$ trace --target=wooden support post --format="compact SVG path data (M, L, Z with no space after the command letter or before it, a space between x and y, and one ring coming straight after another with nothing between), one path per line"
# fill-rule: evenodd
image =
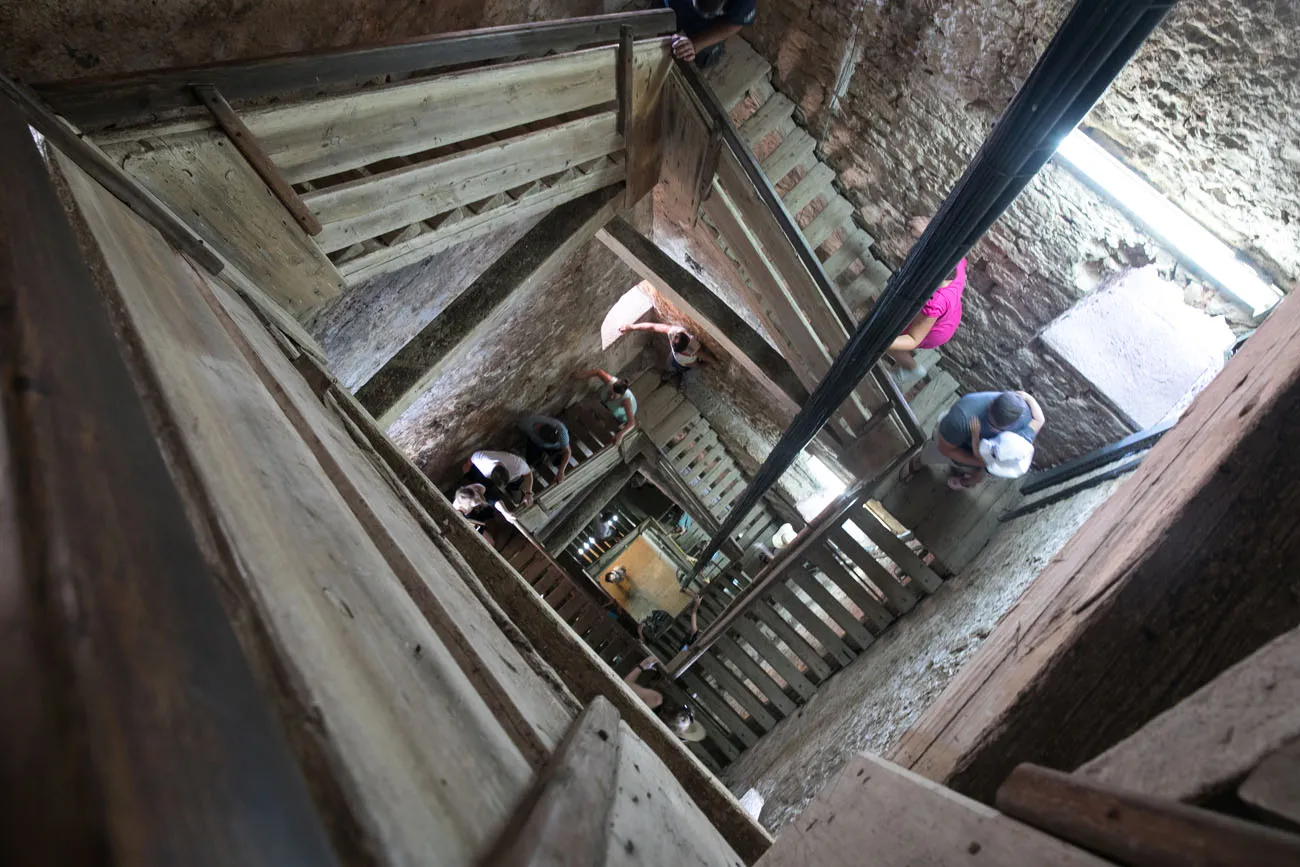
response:
M425 392L453 351L489 324L514 291L548 280L621 208L621 184L597 191L556 209L530 230L389 361L356 392L361 404L387 428Z
M1025 761L1072 768L1119 741L1253 651L1300 622L1300 534L1295 533L1295 515L1300 512L1300 450L1278 446L1300 440L1300 299L1287 297L1149 453L1137 473L1093 515L1036 580L939 698L906 734L895 755L920 773L988 798L1016 764Z
M193 89L197 97L209 110L217 124L231 141L270 190L285 207L307 234L314 236L322 232L322 225L284 178L244 123L214 85L208 84L196 84Z
M627 136L634 116L633 103L634 82L633 77L634 48L632 31L628 26L620 29L618 48L616 56L616 83L618 110L617 131L619 135Z
M617 710L604 696L596 696L575 721L491 851L481 863L495 867L549 867L564 864L601 864L605 863L610 814L619 795L617 789L621 732Z
M1219 867L1293 867L1300 862L1300 836L1221 814L1167 800L1133 794L1078 777L1025 763L1017 767L997 791L996 806L1006 814L1053 835L1131 867L1164 867L1168 865L1215 865Z

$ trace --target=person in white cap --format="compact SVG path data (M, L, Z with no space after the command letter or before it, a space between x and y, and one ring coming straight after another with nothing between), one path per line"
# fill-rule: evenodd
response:
M642 673L654 669L657 661L652 657L647 657L623 678L628 685L651 709L656 711L660 718L674 733L681 740L695 742L703 740L707 734L703 726L696 721L689 706L680 706L669 709L664 708L664 697L662 692L639 684L638 679Z
M962 490L979 484L989 473L1002 478L1016 478L1028 471L1033 455L1033 441L1045 422L1044 410L1032 396L1022 391L972 393L961 397L943 417L920 452L904 465L899 477L905 483L925 464L945 466L951 470L947 485L953 490Z

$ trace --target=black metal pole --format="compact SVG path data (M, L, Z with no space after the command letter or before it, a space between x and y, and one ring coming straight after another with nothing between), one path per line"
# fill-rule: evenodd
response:
M706 563L762 495L776 481L920 309L935 288L1053 154L1062 137L1074 128L1177 0L1078 0L1036 65L900 269L893 275L871 315L860 325L736 503L698 562Z

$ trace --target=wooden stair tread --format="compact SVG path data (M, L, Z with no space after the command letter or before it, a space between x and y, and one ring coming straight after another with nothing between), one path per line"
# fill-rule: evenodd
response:
M705 71L704 76L722 103L729 111L742 101L751 88L769 76L771 71L771 65L743 39L735 38L728 41L721 60L711 69Z

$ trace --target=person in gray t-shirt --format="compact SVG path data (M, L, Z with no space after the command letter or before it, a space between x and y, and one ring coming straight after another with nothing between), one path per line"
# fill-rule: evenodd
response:
M919 470L922 464L945 465L953 472L948 485L955 490L974 486L985 478L985 460L980 456L980 440L991 439L1004 432L1015 433L1031 443L1045 422L1045 417L1039 403L1025 391L972 393L962 396L939 421L933 433L920 452L907 463L900 474L900 480L906 482Z
M544 415L536 414L525 417L518 425L527 438L525 456L529 465L535 468L540 464L553 459L557 467L556 482L562 481L567 471L572 454L570 443L570 435L566 426L558 420Z

